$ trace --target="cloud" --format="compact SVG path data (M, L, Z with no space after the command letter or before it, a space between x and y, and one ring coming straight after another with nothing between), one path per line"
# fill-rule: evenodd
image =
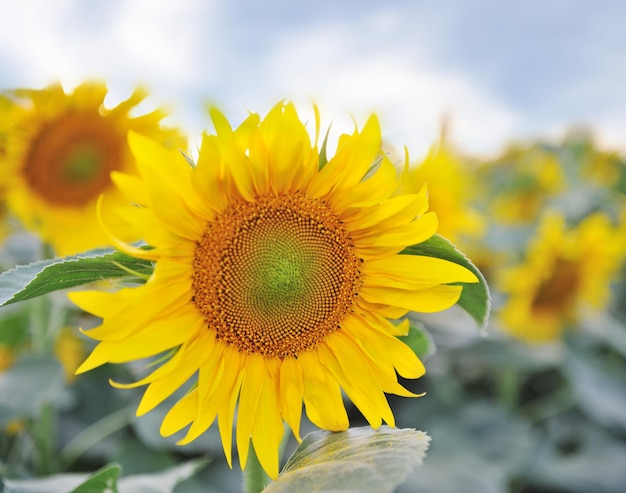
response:
M518 121L516 112L492 95L483 91L465 74L432 66L415 49L415 43L393 44L374 43L367 50L359 40L368 33L373 36L369 19L365 18L360 22L337 25L316 25L307 30L293 31L281 40L277 48L256 68L268 78L256 88L257 98L269 94L301 100L316 100L324 112L336 118L351 112L361 123L372 110L381 116L385 136L396 146L407 145L412 153L423 154L437 137L443 117L451 119L451 137L467 152L493 152L506 140L514 134ZM382 29L389 29L392 19L388 18Z
M12 79L20 81L20 85L43 85L57 79L68 85L76 85L85 78L96 77L105 78L114 85L131 86L140 83L148 83L174 92L174 88L179 90L195 77L194 70L198 65L197 57L202 41L206 36L202 29L209 29L214 20L214 3L201 0L156 1L148 0L113 1L104 3L69 0L50 2L43 0L21 0L4 9L0 21L0 58L6 66L12 67ZM206 55L203 62L210 62Z
M535 40L535 45L547 48L540 64L531 70L518 59L521 52L535 60L536 51L512 36L505 48L492 47L492 32L484 29L486 18L472 18L490 9L490 0L483 2L483 10L433 9L421 4L401 5L359 4L362 8L331 9L321 14L316 7L299 16L280 2L264 8L215 0L111 0L104 2L77 0L22 0L5 3L0 21L0 87L39 87L58 79L70 87L89 77L102 77L109 83L111 104L126 97L137 83L146 83L153 92L151 102L164 103L177 111L176 119L196 133L206 126L205 99L216 103L234 120L245 118L246 109L262 113L279 99L292 98L309 118L312 100L318 102L324 118L338 131L352 130L351 114L361 125L373 110L380 114L386 139L398 147L406 144L414 157L423 154L436 138L443 118L450 119L450 137L463 152L496 153L510 138L559 135L571 124L580 122L592 125L600 141L625 148L623 116L626 102L622 89L626 73L618 61L623 52L617 17L611 11L596 13L584 43L573 45L578 51L567 59L572 73L583 74L574 80L559 68L558 60L545 54L555 53L557 37Z

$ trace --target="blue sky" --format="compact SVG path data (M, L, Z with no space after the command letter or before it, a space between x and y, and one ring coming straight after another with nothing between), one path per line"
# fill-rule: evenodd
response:
M421 156L436 137L443 117L449 117L451 139L464 153L496 153L510 138L558 137L570 126L583 123L593 128L602 146L626 151L626 3L619 0L564 0L513 2L493 0L407 1L272 0L267 2L214 0L0 0L0 88L40 87L58 79L69 88L88 77L105 78L111 89L111 103L124 99L138 82L152 89L150 103L171 107L173 120L195 135L208 125L205 109L207 101L216 104L237 121L249 110L264 112L279 99L294 99L303 114L310 114L311 101L318 101L326 124L332 120L334 129L351 129L351 114L361 123L372 110L380 114L386 139L396 146L407 145L413 156Z

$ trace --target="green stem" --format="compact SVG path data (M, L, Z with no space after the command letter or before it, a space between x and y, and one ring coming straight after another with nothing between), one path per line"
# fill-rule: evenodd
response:
M29 323L30 327L33 351L34 353L41 354L47 353L49 348L48 339L48 312L50 307L49 300L45 297L42 296L30 301L30 319Z
M33 430L33 436L36 443L37 456L36 461L36 467L39 475L48 475L54 473L58 469L54 451L56 439L55 429L56 419L56 413L52 404L48 403L41 407L38 419L34 421Z
M265 472L258 459L253 444L250 445L246 466L243 472L243 489L244 493L260 493L272 481Z
M507 409L512 410L516 409L518 398L520 381L518 373L515 369L507 368L501 368L498 381L498 389L500 401L505 407Z
M62 464L66 468L84 453L103 439L115 432L127 426L131 421L131 413L127 407L125 407L106 416L91 425L80 433L71 441L67 444L60 454Z

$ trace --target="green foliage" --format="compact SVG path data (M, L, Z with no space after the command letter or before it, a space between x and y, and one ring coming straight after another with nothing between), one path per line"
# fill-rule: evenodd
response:
M581 493L591 492L622 493L626 480L626 422L624 390L626 386L626 287L613 288L613 304L600 314L583 313L583 319L567 328L565 336L545 345L529 345L499 333L499 323L489 327L489 338L475 333L472 320L458 309L427 317L412 313L409 335L400 338L422 358L429 356L426 376L414 382L400 382L415 393L427 393L420 400L388 396L399 429L354 428L342 433L315 432L306 436L267 493L315 490L410 493L540 492ZM69 383L53 350L60 326L88 326L92 319L59 305L54 297L15 303L57 290L104 280L139 282L153 271L153 265L109 249L99 249L85 254L26 265L0 275L0 305L11 305L0 310L0 344L9 356L7 368L0 370L0 491L11 493L74 493L235 492L241 489L241 471L226 466L216 425L187 447L175 445L186 430L164 439L158 432L164 416L186 388L143 417L133 416L143 389L120 391L107 385L109 377L119 382L137 381L138 365L105 365ZM598 156L590 142L572 142L561 145L535 146L504 155L497 166L481 169L475 210L490 211L492 198L532 192L537 194L538 215L549 205L574 223L593 210L609 210L616 219L622 206L626 169L623 158L614 157L621 179L611 189L580 176ZM540 215L530 216L525 223L507 224L492 215L484 237L469 246L459 240L461 250L486 254L488 259L471 256L487 276L522 257ZM471 269L481 283L465 284L459 305L481 328L489 324L490 294L484 278L472 262L440 235L406 249L405 253L443 258ZM529 175L528 158L546 155L558 160L566 172L562 190L543 190L539 178ZM425 436L408 428L416 426L427 431L434 441L426 462L417 467L428 444ZM496 317L504 299L495 282L491 286ZM320 168L326 163L326 137L321 145ZM349 405L351 424L363 418ZM313 428L304 416L302 430ZM200 471L208 454L212 464ZM297 447L290 438L286 451Z
M474 273L479 279L479 283L463 283L463 288L461 296L457 304L467 312L476 322L481 328L485 327L488 321L491 307L491 299L488 285L483 275L473 263L450 242L442 236L436 234L424 242L406 248L401 253L405 254L418 255L439 258L452 262L465 267Z
M61 474L39 479L17 480L2 480L3 493L118 493L117 484L120 473L120 468L116 465L108 465L90 475L86 474Z
M72 256L39 261L26 265L20 265L0 275L0 306L6 305L33 298L58 290L75 287L107 279L128 277L133 272L143 275L148 275L154 270L151 262L134 258L113 249L105 248L90 251Z
M43 404L53 401L64 388L64 379L63 370L59 362L51 356L45 355L25 355L6 371L0 374L0 427L4 427L12 420L27 416L32 417L37 413Z
M2 480L3 492L8 493L160 493L170 493L176 486L190 477L207 464L206 460L199 459L187 462L155 474L138 474L120 478L121 470L120 465L110 464L91 474L60 474L38 479L16 480Z
M344 432L336 433L322 431L311 433L305 437L299 447L290 458L278 478L265 489L264 493L283 493L299 491L315 492L332 491L358 491L362 493L378 493L393 492L397 485L401 484L411 470L421 463L428 447L430 439L424 432L406 429L396 429L383 426L377 430L369 428L352 428Z

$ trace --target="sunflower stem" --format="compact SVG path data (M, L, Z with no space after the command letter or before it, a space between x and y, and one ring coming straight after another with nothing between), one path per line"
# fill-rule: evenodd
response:
M32 344L33 352L37 354L46 354L51 348L48 331L49 325L48 314L50 307L50 303L48 299L44 297L40 297L31 301L29 313L29 325Z
M243 493L260 493L272 481L265 472L259 461L253 446L250 446L246 466L243 472Z
M39 475L48 475L54 473L58 468L58 464L54 452L56 440L56 413L52 404L48 403L42 406L38 419L35 420L32 431L36 447L35 465Z
M65 468L69 467L76 460L96 444L115 432L124 428L130 424L132 420L132 413L127 406L109 414L97 421L74 437L60 452L59 457L61 462Z

